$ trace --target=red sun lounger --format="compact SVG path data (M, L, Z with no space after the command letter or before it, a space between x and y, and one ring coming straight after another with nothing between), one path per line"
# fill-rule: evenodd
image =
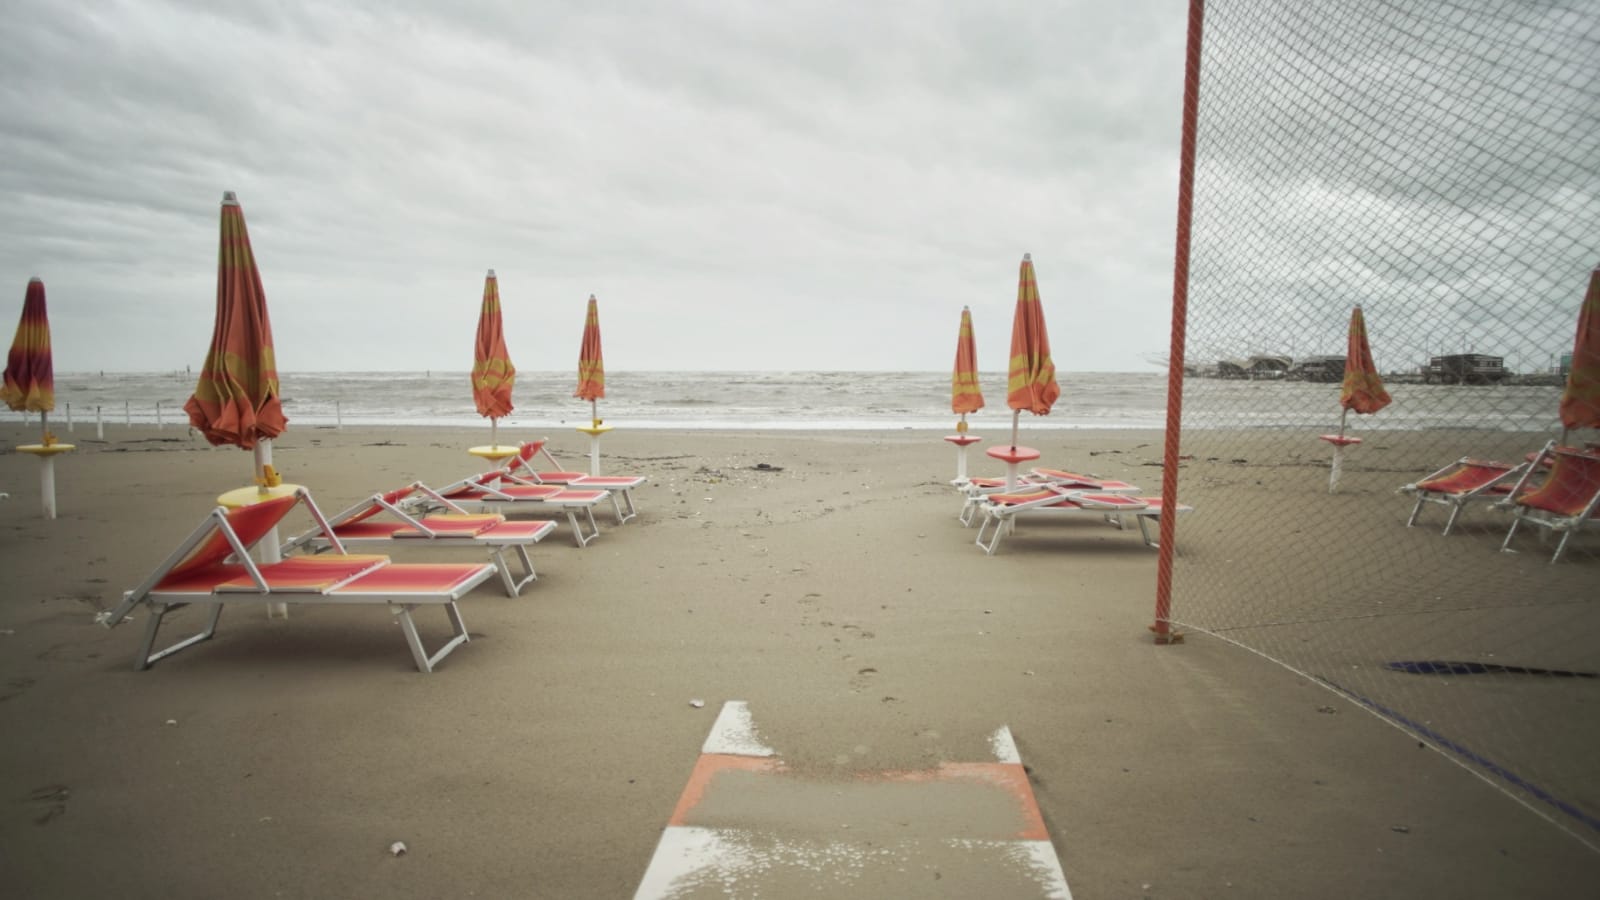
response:
M124 594L121 604L96 618L109 628L121 623L140 605L147 607L149 618L134 664L141 671L161 659L214 636L224 605L273 603L386 605L401 625L418 670L429 673L449 653L469 638L455 601L496 574L496 564L395 564L382 555L347 555L307 491L301 489L290 495L234 510L214 508L168 558L136 588ZM250 550L276 526L296 503L304 503L336 552L320 556L294 556L272 564L258 564L250 558ZM212 606L205 629L156 652L153 647L166 614L189 605ZM448 642L431 654L424 649L411 616L413 609L424 605L443 606L453 632Z
M564 469L548 450L546 438L522 444L517 455L511 457L502 464L500 471L517 483L561 485L574 489L606 491L612 501L619 525L635 517L637 513L632 491L647 481L647 476L635 475L596 476ZM536 471L538 456L543 456L551 467L548 471Z
M1520 525L1525 522L1562 535L1550 563L1559 561L1571 537L1591 520L1600 504L1600 452L1558 446L1552 441L1547 443L1530 469L1526 471L1502 506L1512 510L1515 516L1501 547L1502 551L1510 552L1510 544ZM1547 460L1550 465L1542 485L1531 485L1530 475L1541 468Z
M1463 457L1414 483L1402 486L1398 492L1415 494L1416 502L1407 522L1407 527L1413 527L1425 503L1436 503L1452 507L1442 534L1448 535L1466 506L1475 501L1485 499L1506 500L1514 484L1514 477L1528 467L1527 463L1514 464Z
M524 586L538 579L528 549L558 527L553 520L509 520L497 513L470 514L418 481L406 487L371 497L329 518L329 524L334 536L347 547L385 543L423 542L443 546L467 546L485 548L496 564L507 596L517 597ZM317 526L283 544L284 555L303 547L319 552L333 548L333 544ZM436 504L448 511L437 515L419 511L418 506ZM505 553L515 552L521 572L514 574Z
M572 530L575 543L581 548L598 536L599 532L593 513L593 507L610 495L604 490L572 489L556 485L534 485L515 482L504 473L498 470L473 476L438 490L439 498L456 508L471 511L500 513L556 514L564 516Z
M1138 524L1144 544L1152 547L1159 546L1148 528L1149 522L1158 520L1162 512L1162 502L1160 497L1139 497L1123 494L1070 491L1049 486L1027 493L990 495L981 501L980 508L983 517L975 543L992 556L1003 536L1014 531L1018 518L1086 518L1099 517L1121 530L1124 526L1124 517L1131 515ZM1181 514L1192 511L1192 507L1180 504L1176 511Z

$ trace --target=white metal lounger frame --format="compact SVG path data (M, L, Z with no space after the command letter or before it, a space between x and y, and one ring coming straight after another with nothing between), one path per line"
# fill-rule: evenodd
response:
M618 526L638 516L632 492L633 488L641 485L647 480L647 476L626 476L626 482L620 481L623 476L597 476L582 475L578 478L565 481L554 481L541 478L523 457L519 454L506 459L498 469L508 480L522 484L532 484L565 485L574 489L586 489L605 490L613 503ZM556 470L567 472L553 456L548 449L547 439L540 439L537 450Z
M1518 481L1507 498L1495 506L1512 510L1514 514L1512 523L1500 548L1502 552L1517 552L1510 549L1510 543L1523 521L1547 530L1545 534L1561 532L1561 538L1550 560L1553 565L1560 560L1571 537L1593 518L1600 509L1600 484L1589 482L1592 492L1582 510L1575 515L1563 515L1520 504L1517 499L1523 495L1528 481L1547 459L1552 461L1546 484L1563 477L1561 457L1584 460L1588 463L1600 463L1600 454L1560 446L1552 439L1541 450L1533 462Z
M1448 536L1466 505L1476 500L1489 498L1491 489L1527 468L1527 463L1513 465L1476 459L1465 456L1414 482L1403 486L1396 492L1416 495L1416 502L1405 527L1413 527L1425 503L1436 503L1451 507L1450 514L1442 532L1442 536ZM1502 474L1467 491L1452 494L1419 487L1424 483L1440 477L1461 466L1467 465L1490 466L1506 466Z
M509 494L493 486L485 475L476 475L437 490L437 494L451 507L458 510L465 509L483 512L507 512L509 506L516 505L519 511L537 511L541 506L549 510L557 510L564 514L571 528L576 545L582 548L599 535L598 525L593 514L593 506L599 502L598 498L588 501L578 502L557 497L523 498ZM463 498L449 497L453 490L467 488L481 491L487 496L480 498ZM503 472L492 473L508 480ZM586 532L582 525L584 519L589 524ZM584 513L582 521L577 514L578 509ZM594 493L606 493L597 489Z
M1124 494L1139 493L1137 487L1122 481L1096 479L1086 476L1068 479L1038 474L1037 470L1026 475L1011 488L1015 493L1027 490L1064 487L1069 490L1091 493ZM980 485L970 481L960 489L965 497L959 519L963 527L970 527L976 514L988 496L1006 492L1004 485L994 486Z
M516 597L522 588L538 579L528 549L529 543L537 542L556 525L553 521L547 521L548 529L541 530L530 540L495 540L492 535L463 536L439 532L429 528L408 510L424 512L420 507L440 505L454 513L465 515L467 511L420 482L414 482L406 488L410 492L396 503L388 502L383 494L374 494L368 500L354 505L330 518L329 532L333 532L375 504L392 513L417 532L416 538L343 538L349 543L393 543L409 541L436 541L447 544L487 547L491 558L496 564L507 596ZM283 543L282 554L286 556L292 551L303 546L319 553L333 548L333 544L324 534L321 527L314 528ZM520 573L514 573L504 553L507 549L514 550L521 568Z
M1042 485L1055 495L1021 503L995 503L986 499L981 504L984 516L974 543L990 555L994 554L1002 537L1014 530L1018 516L1031 511L1038 514L1067 517L1101 515L1104 520L1119 530L1125 529L1124 516L1133 516L1139 527L1143 543L1151 548L1159 547L1158 539L1149 530L1148 521L1159 518L1162 508L1140 501L1137 506L1127 502L1109 503L1096 503L1093 495L1107 492L1063 490ZM1055 508L1062 500L1070 500L1078 506L1070 508ZM1191 507L1178 505L1177 513L1192 511ZM994 532L988 534L992 523ZM986 533L990 539L985 542Z
M400 623L418 669L427 674L454 649L470 640L456 601L474 587L493 576L496 567L491 562L447 593L392 593L338 594L307 592L271 592L262 573L249 555L249 550L228 523L227 510L218 506L142 584L124 594L122 602L114 609L100 613L95 619L108 628L117 626L142 602L151 609L135 660L135 670L145 670L158 661L211 638L215 634L224 604L282 602L345 605L385 604ZM232 546L234 562L242 567L256 585L256 592L176 591L155 591L155 585L215 530ZM204 629L157 651L153 648L165 615L192 604L213 606ZM443 605L452 630L451 639L431 654L424 648L410 612L420 605ZM340 553L345 552L307 491L302 489L296 493Z

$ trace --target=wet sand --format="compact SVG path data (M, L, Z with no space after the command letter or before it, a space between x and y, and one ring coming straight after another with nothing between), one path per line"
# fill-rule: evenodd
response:
M1011 728L1064 871L1076 897L1566 896L1600 874L1600 857L1353 704L1329 715L1330 693L1252 654L1200 633L1171 648L1150 643L1156 555L1133 534L1087 524L1028 526L987 558L957 521L953 450L931 432L630 432L623 423L603 440L605 471L647 474L638 518L578 550L562 528L533 550L540 580L513 599L488 582L461 602L471 639L429 676L416 672L393 619L380 608L295 607L287 621L230 608L215 638L137 673L131 664L144 616L109 632L93 621L179 544L225 491L248 483L249 455L165 429L109 427L105 444L62 433L80 449L57 462L58 520L40 519L35 459L0 453L0 564L0 883L20 896L208 897L627 897L636 888L722 701L743 699L790 768L823 779L982 758L997 726ZM439 485L479 468L465 448L487 442L487 430L290 428L274 451L286 480L310 486L325 512L415 479ZM1297 491L1258 455L1256 478L1201 456L1178 546L1202 559L1231 539L1204 529L1207 512ZM1050 432L1030 442L1055 460L1158 490L1160 435L1123 432ZM1351 504L1428 470L1351 474ZM1250 540L1259 559L1296 553L1286 530L1263 527ZM406 546L393 553L401 561L476 560L470 552ZM563 463L583 467L586 438L552 434ZM0 426L5 448L35 437L11 421ZM1289 595L1327 593L1314 570ZM446 631L425 609L418 622L433 640ZM1461 540L1440 552L1480 555L1478 544ZM975 454L975 473L997 468Z

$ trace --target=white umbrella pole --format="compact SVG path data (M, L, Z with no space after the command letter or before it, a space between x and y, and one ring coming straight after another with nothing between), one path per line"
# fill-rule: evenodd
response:
M1348 408L1342 408L1341 417L1338 436L1340 440L1334 443L1334 449L1332 462L1330 470L1329 493L1335 492L1341 475L1343 450L1344 450L1343 438L1345 433L1348 413Z
M278 527L274 526L259 543L262 564L273 564L282 560ZM261 479L261 484L265 486L266 467L272 466L271 440L261 439L256 442L254 449L254 466L256 478ZM269 619L278 616L288 619L287 603L268 603L267 610Z
M104 430L101 406L96 405L96 436L97 440L104 441Z
M48 445L49 441L48 416L47 412L41 411L41 443Z
M41 471L41 487L42 509L44 517L52 520L56 518L56 500L55 496L54 461L53 455L47 453L40 455Z
M1013 422L1011 438L1011 446L1013 450L1017 447L1018 429L1020 414L1020 410L1013 410Z
M491 446L498 447L497 428L498 419L495 417L491 417Z

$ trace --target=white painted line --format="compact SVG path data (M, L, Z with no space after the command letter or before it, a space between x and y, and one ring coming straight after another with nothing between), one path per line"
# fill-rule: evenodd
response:
M1003 725L990 737L990 747L998 762L1016 764L1021 765L1020 755L1008 727Z
M757 740L754 724L745 701L726 701L702 748L702 753L758 757L776 756L776 751Z

